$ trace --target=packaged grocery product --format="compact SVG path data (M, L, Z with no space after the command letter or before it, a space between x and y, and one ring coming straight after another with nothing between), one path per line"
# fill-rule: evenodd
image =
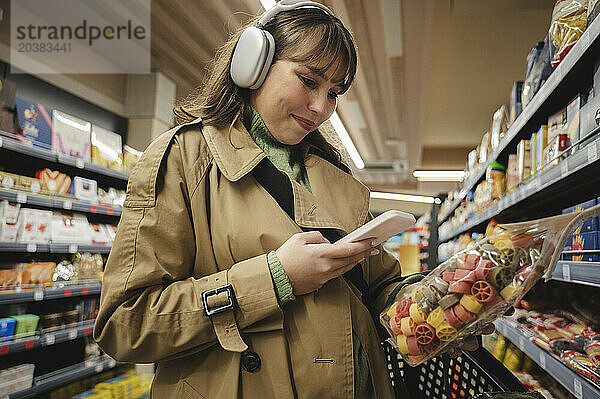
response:
M389 341L410 365L414 366L456 346L467 337L481 330L484 325L493 321L522 298L544 274L551 276L572 229L582 221L600 215L600 205L576 214L567 214L526 222L496 225L492 235L473 242L464 250L456 254L433 270L420 282L402 288L391 303L380 315L380 321L390 335Z
M10 318L0 318L0 340L9 337L13 335L16 323L15 319L8 317Z
M33 103L16 97L16 106L17 110L20 134L29 140L35 145L47 149L51 149L52 137L52 114L53 110L48 108L41 104Z
M552 73L553 69L550 63L551 56L550 51L550 34L548 34L543 41L537 43L530 52L527 57L527 67L521 95L522 105L524 109L531 100Z
M558 156L561 153L567 148L567 140L568 142L567 134L559 134L552 139L548 144L544 150L544 165L557 165L560 161L566 157L566 155Z
M93 124L91 134L91 152L92 162L96 164L116 170L121 171L123 166L122 137L118 134Z
M552 56L551 65L555 69L581 36L586 29L587 17L587 10L588 0L557 0L554 7L549 31L552 41Z
M31 263L21 263L17 265L17 270L27 270L30 274L30 278L31 284L37 284L52 283L52 276L57 263L53 262L33 262Z
M124 171L131 172L137 162L140 158L142 156L143 152L135 150L135 149L127 145L123 145L123 167Z
M530 162L530 144L529 140L521 140L517 146L517 163L518 161L517 169L518 183L522 182L531 175Z
M506 178L506 191L511 192L516 188L519 183L518 172L518 163L517 154L509 154L507 169Z
M73 181L74 185L74 194L77 199L81 199L86 200L93 202L98 202L98 194L97 181L92 179L83 178L83 177L76 176Z
M14 335L30 335L34 333L37 327L39 319L38 315L28 314L21 315L11 316L16 322L15 330L14 331Z
M504 166L495 161L487 168L486 175L486 179L491 185L491 192L492 200L498 199L504 195L506 188L506 176Z
M523 81L518 81L514 83L514 84L511 90L510 99L509 122L509 126L513 123L522 111L522 105L521 98L523 85Z
M0 203L0 221L10 224L17 224L20 207L20 203L11 203L6 200L2 200Z
M493 115L492 123L491 136L490 140L491 144L491 150L494 151L499 148L501 142L504 136L508 129L508 116L506 106L502 105Z
M57 110L53 110L52 146L52 150L60 154L82 159L89 162L91 158L90 149L90 145L91 123Z
M49 193L56 194L68 194L71 186L71 178L67 175L58 171L53 171L47 168L37 172L36 176L40 182L42 190Z
M31 283L31 275L29 271L24 270L8 269L0 270L0 287L22 286L27 285Z
M487 132L483 135L482 139L481 144L479 147L480 151L479 152L479 163L483 163L487 162L488 158L492 151L491 147L490 134L491 133Z
M553 114L548 117L548 142L550 142L558 135L567 133L567 108L565 107Z
M544 164L544 156L543 158L544 151L548 143L548 125L542 125L539 129L536 135L535 156L535 167L536 173L540 171ZM532 164L532 170L534 167Z
M568 136L568 144L569 146L573 144L579 140L580 134L580 97L578 94L568 105L566 110L567 116L567 121L566 132ZM572 151L576 149L574 147Z

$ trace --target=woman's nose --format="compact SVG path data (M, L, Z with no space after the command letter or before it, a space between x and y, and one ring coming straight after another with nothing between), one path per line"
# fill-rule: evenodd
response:
M318 114L323 114L326 110L328 106L328 92L316 91L311 97L309 103L309 110Z

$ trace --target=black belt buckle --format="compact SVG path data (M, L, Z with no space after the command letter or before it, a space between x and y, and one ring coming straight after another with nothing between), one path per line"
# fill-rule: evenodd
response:
M234 291L232 286L233 285L230 284L202 292L202 300L205 312L206 312L207 316L211 316L215 314L221 313L228 310L232 310L234 307ZM208 297L222 293L227 291L229 303L223 306L218 307L210 310L207 300Z

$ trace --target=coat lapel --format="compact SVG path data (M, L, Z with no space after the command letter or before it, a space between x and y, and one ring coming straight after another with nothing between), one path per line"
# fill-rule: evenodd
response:
M319 229L328 228L340 230L346 233L354 230L365 222L369 206L369 189L353 177L327 161L315 155L311 154L305 164L311 187L312 193L306 189L286 174L292 185L294 206L294 218L296 223L302 227ZM247 174L263 160L266 156L253 140L243 125L239 124L231 128L217 129L210 126L203 127L202 131L219 169L227 179L233 182L239 180Z

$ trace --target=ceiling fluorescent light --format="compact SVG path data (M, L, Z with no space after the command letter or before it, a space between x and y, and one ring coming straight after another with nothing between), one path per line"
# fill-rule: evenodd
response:
M276 1L274 0L260 0L260 1L263 6L265 10L267 10L273 7L276 3Z
M464 171L437 170L415 170L412 175L420 181L462 181L464 177Z
M434 197L415 195L401 194L397 193L375 192L371 192L369 197L376 199L383 199L403 201L413 202L428 203L432 204L435 200Z
M356 167L359 169L363 169L365 165L361 157L353 143L347 131L336 112L335 110L330 118L330 122L331 122L335 130L349 154Z

